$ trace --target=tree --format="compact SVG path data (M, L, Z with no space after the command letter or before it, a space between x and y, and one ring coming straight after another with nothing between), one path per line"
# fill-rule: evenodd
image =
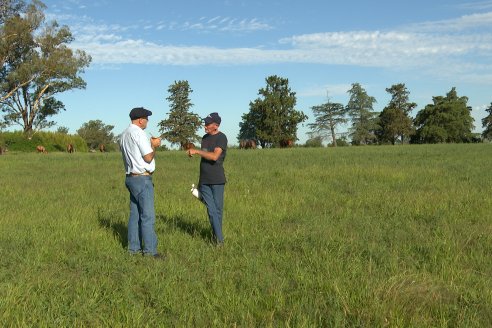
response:
M77 131L77 134L81 137L86 141L87 145L90 149L96 149L100 144L107 145L113 143L115 140L114 134L111 132L115 126L110 125L106 125L100 120L90 120L82 125Z
M373 105L377 100L373 97L369 96L359 83L354 83L348 92L350 96L349 102L346 107L349 116L352 122L351 133L352 143L356 145L367 144L373 143L376 138L375 131L378 128L376 114L373 110Z
M380 141L386 142L390 142L394 145L397 139L400 138L402 145L408 137L414 132L412 120L409 115L412 110L417 106L417 104L409 101L409 92L404 83L396 84L385 90L392 95L392 97L389 103L379 115L379 123L380 129L378 129L377 134Z
M240 128L238 139L252 139L261 144L262 148L287 144L297 140L297 125L305 121L308 117L301 111L295 110L296 100L295 92L291 92L287 79L273 75L266 78L266 87L260 89L258 93L261 97L249 103L250 111L242 116L242 122L239 124Z
M310 134L312 136L318 136L322 138L322 139L326 138L328 130L330 133L333 146L335 147L337 146L336 135L336 127L340 124L346 123L348 120L346 117L347 111L346 107L342 104L338 103L332 103L328 97L327 103L320 105L314 106L311 108L315 117L315 123L308 124L308 127L312 130Z
M319 136L314 136L308 139L305 144L305 147L316 148L323 147L323 143L322 143L324 138L323 137L318 135Z
M24 1L20 0L2 0L0 3L0 25L3 25L6 20L11 17L18 14L20 12L25 8L25 4Z
M163 120L159 123L159 128L162 138L166 139L172 144L179 144L181 149L183 149L184 145L190 142L198 141L201 138L196 134L201 125L201 119L197 114L190 112L190 108L194 105L190 102L189 96L193 91L190 87L188 81L184 81L178 81L169 86L168 91L170 95L166 98L170 103L170 111L167 119Z
M46 7L43 3L37 0L33 0L22 12L16 15L6 15L5 21L0 27L0 57L3 61L0 73L0 107L3 113L4 123L8 125L17 124L22 126L24 133L30 136L36 131L55 125L49 118L65 109L64 104L56 99L54 95L73 89L84 89L87 83L79 76L90 63L91 59L85 52L78 50L74 51L67 46L73 39L71 32L67 26L60 27L56 22L46 23L43 11Z
M418 112L414 122L417 129L413 142L420 143L443 143L468 142L472 140L473 136L472 132L473 126L473 119L471 115L472 108L467 105L468 97L458 97L455 87L450 90L445 97L439 96L433 98L433 104L428 104L425 108Z
M0 69L3 69L7 58L13 48L12 46L14 45L12 41L16 34L7 34L2 31L5 21L14 16L17 15L25 9L25 5L24 1L20 0L2 0L0 3L0 53Z
M486 117L482 119L482 125L485 129L482 134L482 137L485 139L492 140L492 102L489 107L485 110L489 113L488 114Z
M60 126L57 129L57 133L63 134L67 134L69 133L69 129L68 127Z

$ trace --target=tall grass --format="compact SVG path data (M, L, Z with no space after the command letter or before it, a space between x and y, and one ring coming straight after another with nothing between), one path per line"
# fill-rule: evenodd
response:
M158 153L155 177L158 250L168 256L166 262L129 256L126 251L127 243L128 193L124 187L123 164L119 154L23 154L0 156L0 290L0 324L10 326L297 326L484 327L492 322L492 177L492 148L483 145L433 145L390 147L357 147L313 149L230 150L225 164L228 181L226 188L224 221L225 247L216 249L209 241L210 229L205 208L189 194L190 184L198 182L198 160L176 151Z

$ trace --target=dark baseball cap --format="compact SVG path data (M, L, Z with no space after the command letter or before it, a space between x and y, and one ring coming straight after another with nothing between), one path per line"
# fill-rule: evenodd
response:
M131 120L135 120L139 118L147 117L152 115L152 112L142 107L136 107L131 110L129 115Z
M207 125L213 123L219 124L219 126L221 122L221 118L217 112L213 112L203 119L203 120L206 126Z

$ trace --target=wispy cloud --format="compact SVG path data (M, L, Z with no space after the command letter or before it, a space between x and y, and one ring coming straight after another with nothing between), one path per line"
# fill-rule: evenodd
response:
M492 1L488 0L490 1L479 1L471 2L460 4L456 7L462 8L460 9L477 10L485 10L492 9Z
M348 65L378 67L401 70L419 68L425 73L438 75L444 78L448 76L458 76L463 80L482 80L486 83L492 83L492 12L463 16L455 19L421 23L397 28L391 31L357 31L317 33L296 35L280 39L275 45L267 47L260 45L256 47L239 48L165 45L139 38L130 38L128 32L134 35L139 35L139 31L154 30L173 30L205 32L233 32L264 31L273 27L256 19L238 19L220 16L202 17L196 21L143 23L131 26L96 24L86 17L72 27L77 40L72 46L86 51L93 56L93 63L104 65L132 63L137 64L182 65L241 65L271 63L311 63L331 65ZM488 1L480 4L485 5L492 2Z
M454 19L444 20L410 25L407 29L412 30L423 32L430 32L434 33L439 32L454 32L475 29L483 28L490 31L492 26L492 12L488 12L484 13L479 13L475 14L467 15ZM492 8L492 0L490 3Z
M228 17L217 16L212 18L203 17L196 21L186 21L182 23L174 22L161 22L155 27L159 30L167 29L170 30L193 31L208 32L243 32L266 31L274 28L267 23L262 22L255 18L249 19L235 19Z

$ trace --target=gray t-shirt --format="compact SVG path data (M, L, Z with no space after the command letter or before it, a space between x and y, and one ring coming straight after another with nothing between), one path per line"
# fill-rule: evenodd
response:
M226 156L227 148L227 143L228 143L226 135L221 132L216 133L218 134L212 135L207 134L202 138L201 147L202 151L212 152L218 147L222 149L222 152L217 161L212 161L201 158L200 167L200 175L199 184L225 184L226 180L223 165L224 160Z

